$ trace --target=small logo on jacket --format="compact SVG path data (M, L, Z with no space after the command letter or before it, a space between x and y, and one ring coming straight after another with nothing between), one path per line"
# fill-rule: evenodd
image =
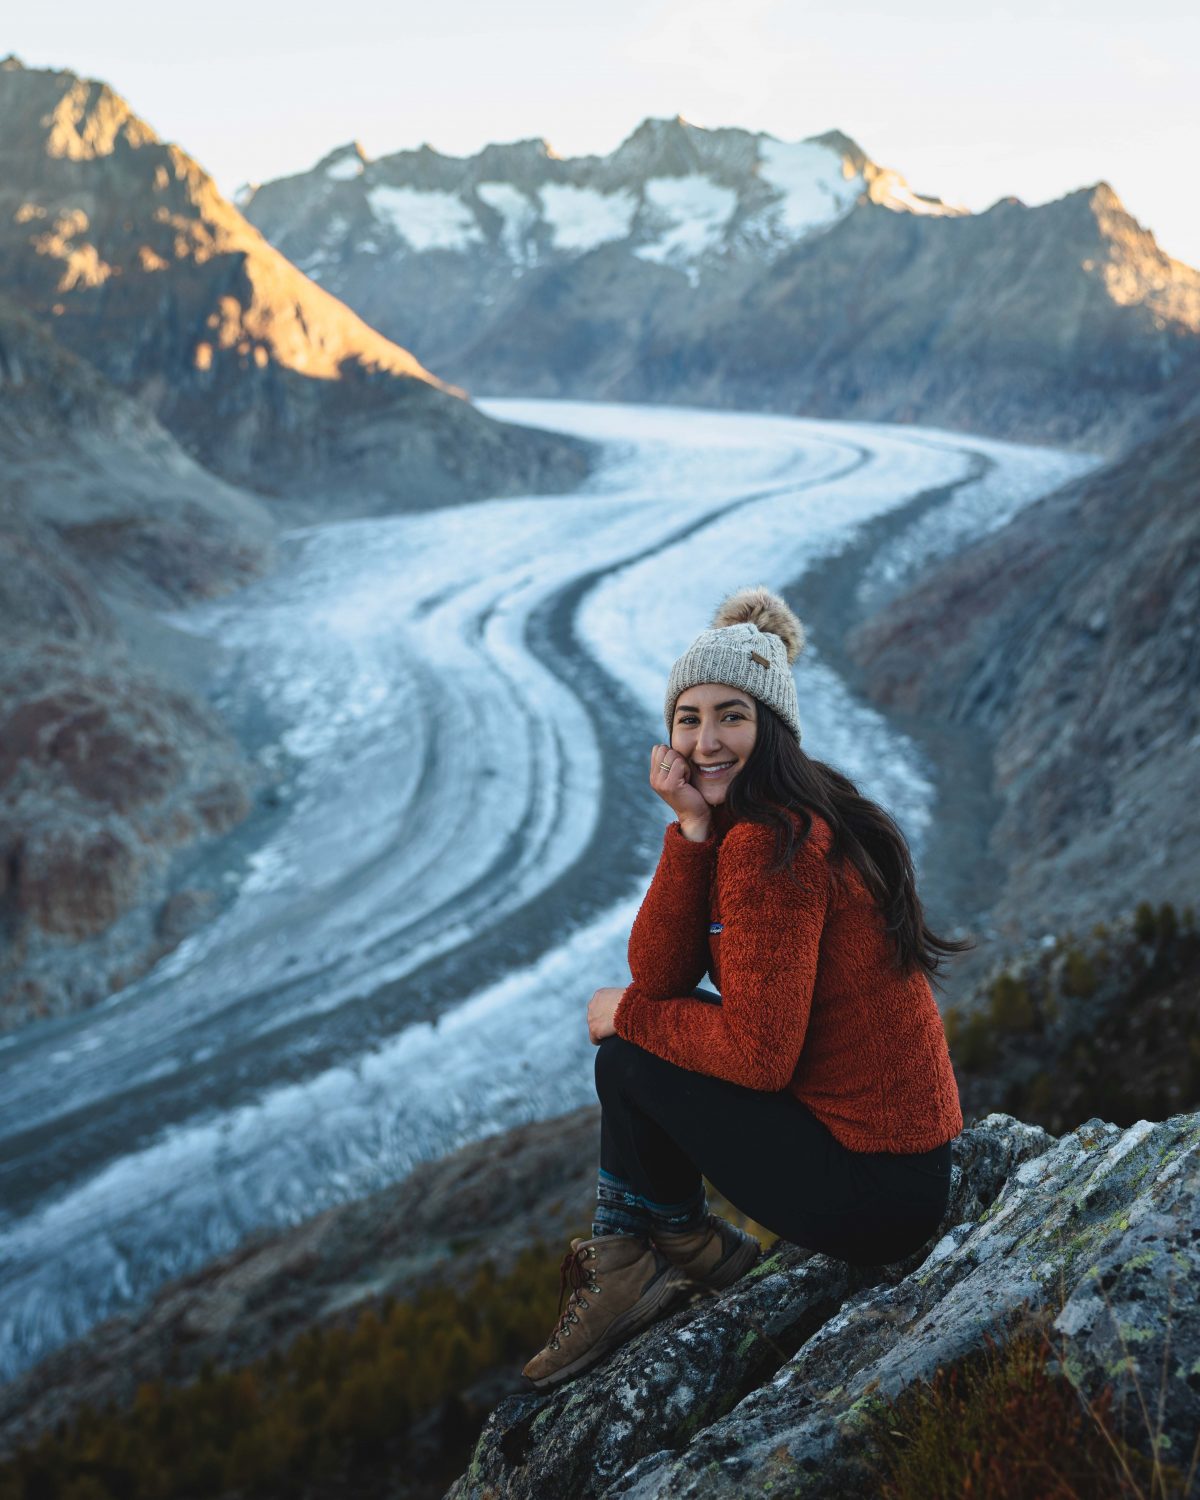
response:
M723 930L723 924L720 920L710 922L708 930L710 934L720 934Z

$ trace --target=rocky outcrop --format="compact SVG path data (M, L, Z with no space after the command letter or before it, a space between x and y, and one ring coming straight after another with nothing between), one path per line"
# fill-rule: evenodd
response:
M567 489L587 471L585 444L492 421L297 269L247 223L190 155L159 138L107 84L65 71L29 69L10 56L0 68L0 286L121 389L140 398L193 456L226 479L265 495L306 502L313 517L423 507L480 495Z
M871 1422L885 1401L971 1353L1039 1309L1051 1328L1056 1364L1091 1401L1111 1385L1117 1426L1134 1446L1147 1447L1135 1385L1163 1394L1160 1452L1167 1462L1186 1469L1200 1414L1194 1367L1200 1355L1199 1115L1122 1129L1094 1119L1058 1139L1004 1115L991 1115L957 1138L950 1207L931 1243L904 1264L857 1269L778 1241L762 1264L727 1292L681 1306L591 1372L550 1394L522 1391L515 1360L472 1384L451 1425L460 1444L463 1410L498 1401L451 1496L670 1496L870 1493ZM405 1182L281 1232L259 1235L202 1270L163 1287L147 1310L111 1318L0 1389L0 1461L71 1418L81 1407L127 1409L144 1382L189 1383L207 1369L238 1370L316 1328L352 1330L357 1314L442 1281L465 1287L485 1263L502 1276L534 1243L580 1232L593 1192L598 1110L593 1106L557 1120L522 1126L420 1167ZM404 1479L419 1494L445 1465L432 1415L431 1450L406 1449ZM388 1474L365 1465L361 1493L387 1492Z
M506 1496L742 1497L783 1493L833 1497L871 1492L866 1433L870 1412L885 1399L980 1348L985 1331L1001 1332L1031 1307L1050 1306L1061 1368L1089 1400L1111 1384L1123 1437L1144 1451L1158 1438L1160 1453L1185 1471L1200 1419L1195 1363L1200 1354L1200 1117L1190 1115L1125 1130L1094 1120L1058 1140L998 1115L963 1133L956 1145L954 1200L943 1234L919 1261L869 1274L785 1246L721 1297L679 1310L625 1346L599 1368L552 1393L511 1397L499 1405L485 1426L469 1468L449 1493L453 1500ZM1136 1388L1158 1392L1162 1381L1161 1433L1145 1430Z
M153 646L166 632L146 611L227 591L268 567L273 556L275 523L257 500L218 479L185 454L151 414L46 335L28 315L0 297L0 934L0 1029L96 1002L143 971L182 939L212 906L212 891L171 888L171 871L181 855L227 832L248 814L255 776L242 752L208 707L153 668Z
M543 140L493 145L469 158L446 157L428 147L369 160L358 145L339 148L307 172L249 189L239 198L248 216L271 241L378 327L422 350L438 369L478 392L714 405L821 416L922 423L1115 453L1178 412L1181 387L1200 370L1200 273L1166 255L1103 181L1035 209L1009 198L976 215L914 191L837 130L795 144L737 129L705 130L679 119L646 121L610 155L561 159Z
M187 454L144 404L123 394L90 363L59 344L31 314L0 293L0 512L8 538L0 586L7 590L5 629L44 627L74 634L63 614L65 578L22 581L24 568L77 568L87 579L76 583L141 605L162 606L218 595L256 576L272 564L277 523L260 499L216 477ZM93 613L89 628L100 629Z
M1200 605L1200 398L1192 387L1190 408L1181 420L1118 460L1027 507L1006 526L935 567L856 630L846 643L871 697L903 727L933 722L978 730L992 752L992 778L1001 809L990 835L990 851L1006 874L990 920L1007 942L1028 933L1028 913L1038 912L1047 932L1133 911L1140 901L1185 903L1200 879L1200 815L1194 794L1196 752L1200 739L1200 657L1195 648Z

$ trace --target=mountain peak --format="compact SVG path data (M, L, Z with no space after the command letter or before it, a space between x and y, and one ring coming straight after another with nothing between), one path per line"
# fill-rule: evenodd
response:
M862 173L869 160L868 156L855 140L840 130L832 129L821 134L805 138L805 144L821 146L842 157L849 162L855 172Z
M336 147L322 158L312 170L321 173L336 180L358 177L369 163L369 158L357 139Z
M1104 212L1114 211L1126 213L1124 206L1116 192L1106 180L1101 179L1093 183L1066 192L1058 199L1052 201L1067 204L1078 205Z
M754 138L748 131L735 127L710 130L687 121L680 113L672 117L646 117L608 158L610 168L618 175L628 173L636 177L667 177L684 176L718 166L730 150L743 153Z
M1093 207L1106 210L1117 210L1124 211L1124 206L1117 193L1106 180L1101 179L1085 190Z
M334 148L316 165L320 166L334 160L339 159L347 155L355 155L361 160L365 161L369 159L359 140L355 139L344 143Z
M544 137L533 137L505 143L492 143L485 146L473 159L479 173L484 176L498 174L502 176L528 174L539 175L539 169L546 161L560 159Z
M628 145L636 141L657 140L704 129L688 121L678 113L672 117L646 116L621 145Z
M9 54L0 70L0 125L10 150L41 149L47 156L82 161L111 155L120 140L133 147L159 143L155 132L110 85L102 80L84 77L68 69L26 68L14 54Z

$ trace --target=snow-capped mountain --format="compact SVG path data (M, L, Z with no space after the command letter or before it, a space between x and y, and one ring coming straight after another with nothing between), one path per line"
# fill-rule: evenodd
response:
M374 326L416 352L433 370L479 394L522 394L729 406L833 417L918 422L1113 452L1177 413L1190 382L1200 380L1200 273L1167 257L1103 182L1033 209L1010 197L977 214L915 191L838 131L791 143L742 129L702 129L679 118L645 120L611 155L559 158L543 139L488 146L470 158L447 157L428 146L370 160L357 143L340 147L307 172L242 191L242 210L273 244Z
M236 199L246 214L315 279L336 287L348 259L358 255L400 258L442 250L500 262L513 276L618 243L639 259L682 270L692 284L731 257L766 261L800 239L831 224L864 197L902 211L943 214L961 211L912 191L898 174L878 167L847 137L836 132L793 143L737 128L704 130L678 117L672 120L646 119L612 155L559 158L544 139L489 146L470 158L447 157L427 146L370 161L357 141L336 149L308 172L262 186L242 188Z
M850 139L836 131L792 144L736 127L709 131L678 118L645 120L611 155L563 158L541 138L493 145L462 159L441 154L428 145L370 160L357 142L338 147L305 173L240 190L236 198L245 216L282 252L381 331L420 351L422 360L452 380L477 368L468 351L539 286L567 288L580 308L591 300L585 284L595 262L602 266L606 314L616 321L640 316L642 307L683 291L724 298L746 288L784 252L842 219L860 201L877 202L904 214L952 215L963 211L912 191L898 174L879 167ZM566 372L541 373L523 389L558 388Z

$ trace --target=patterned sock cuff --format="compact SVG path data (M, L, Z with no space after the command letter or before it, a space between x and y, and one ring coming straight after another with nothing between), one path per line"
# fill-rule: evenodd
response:
M596 1207L592 1227L593 1235L623 1233L644 1237L649 1237L650 1217L640 1197L630 1184L601 1169L598 1175Z
M702 1182L696 1193L689 1199L674 1204L664 1204L642 1199L653 1228L679 1233L685 1233L703 1226L707 1221L709 1209L705 1187Z

